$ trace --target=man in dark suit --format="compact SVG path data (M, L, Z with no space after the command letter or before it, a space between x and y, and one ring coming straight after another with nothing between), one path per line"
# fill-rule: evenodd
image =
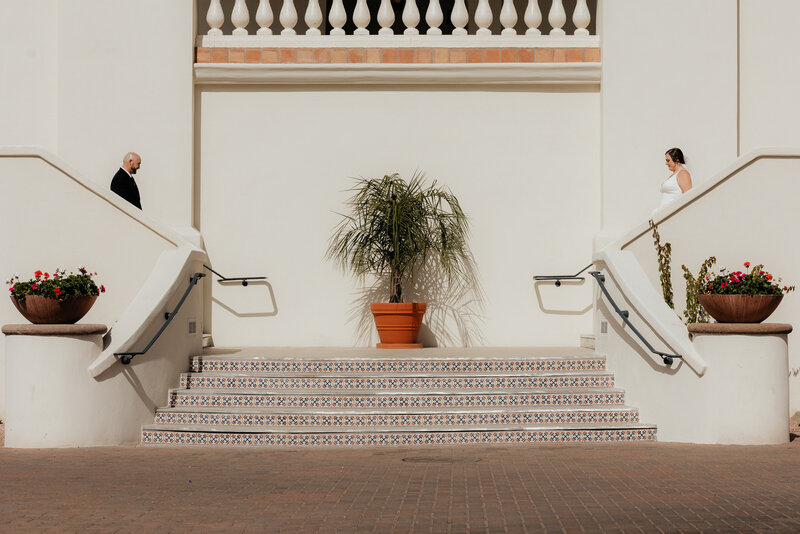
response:
M122 166L113 177L110 188L114 192L141 210L140 194L136 183L133 178L141 164L141 159L139 155L133 152L129 152L124 156Z

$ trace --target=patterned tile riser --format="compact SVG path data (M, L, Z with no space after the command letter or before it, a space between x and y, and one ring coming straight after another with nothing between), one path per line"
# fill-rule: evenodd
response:
M448 395L429 395L397 396L389 395L367 396L327 395L245 395L232 393L228 394L190 394L170 392L170 406L235 407L293 407L370 408L405 407L504 407L598 405L624 405L624 392L574 394L554 393L516 394Z
M194 375L181 377L181 388L263 389L284 390L296 389L311 390L395 390L418 389L462 389L475 390L540 388L544 389L567 388L612 388L614 384L613 376L570 376L548 377L535 376L505 377L360 377L335 378L315 377L218 377Z
M490 360L486 361L464 360L441 360L419 361L402 360L332 361L269 360L253 361L223 360L212 360L204 361L200 358L194 358L190 369L194 372L265 372L288 373L407 373L460 372L486 372L537 371L547 372L568 371L602 371L606 369L605 360L596 358L565 360Z
M393 427L426 426L434 427L472 425L525 425L548 424L605 423L638 423L638 411L600 411L574 412L497 413L487 414L424 414L402 415L387 414L339 415L276 415L177 413L161 412L156 415L156 424L231 426L303 426L326 427Z
M370 447L393 446L447 445L500 443L507 444L513 443L600 442L635 441L652 441L656 439L656 429L622 429L624 430L524 431L484 432L422 432L359 434L250 434L157 431L143 431L142 444L167 445L229 446L287 446L292 447L315 446L365 446Z

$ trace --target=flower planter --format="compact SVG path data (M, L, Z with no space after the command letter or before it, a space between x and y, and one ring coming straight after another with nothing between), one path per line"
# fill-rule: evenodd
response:
M772 314L781 302L783 295L730 295L700 294L699 300L704 309L719 323L760 323Z
M52 298L36 295L28 295L22 302L11 296L11 299L17 309L30 322L36 324L74 324L86 315L93 305L98 296L84 296L74 297L61 301Z
M422 344L417 342L418 337L426 307L426 303L372 303L370 305L381 342L377 344L377 348L422 348Z

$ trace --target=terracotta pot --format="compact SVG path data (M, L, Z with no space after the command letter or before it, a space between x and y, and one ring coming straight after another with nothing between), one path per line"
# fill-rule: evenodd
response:
M377 348L420 348L423 346L417 340L426 308L426 303L371 303L371 309L381 342L377 344Z
M30 322L36 324L74 324L87 314L93 305L98 296L86 296L74 297L61 301L47 297L35 295L28 295L23 302L13 297L11 299L17 309Z
M722 323L758 323L764 321L778 306L784 295L725 295L701 294L698 299L703 307L713 318Z

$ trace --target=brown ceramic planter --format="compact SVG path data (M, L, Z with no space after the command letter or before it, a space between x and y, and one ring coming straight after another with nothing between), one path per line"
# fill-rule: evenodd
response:
M381 343L377 344L377 348L419 348L423 346L417 340L426 308L426 303L371 303L371 309L379 335Z
M783 295L724 295L700 294L699 300L704 309L716 320L721 323L760 323L773 313L782 300Z
M73 324L83 318L93 305L98 296L89 296L73 297L63 301L36 295L28 295L23 302L13 297L11 299L17 309L30 322L36 324Z

